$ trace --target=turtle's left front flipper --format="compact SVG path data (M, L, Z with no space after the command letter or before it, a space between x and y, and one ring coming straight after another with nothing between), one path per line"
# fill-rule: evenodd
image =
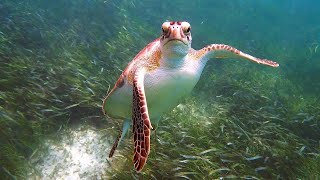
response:
M137 171L141 171L145 164L147 160L148 156L150 152L150 131L152 127L149 117L145 91L144 88L144 83L145 69L142 68L137 70L134 77L133 82L133 97L132 116L133 124L134 146L134 166Z
M207 58L242 58L250 60L257 63L266 65L274 67L278 67L279 65L278 63L270 60L265 59L261 59L250 55L243 52L231 46L223 44L212 44L205 47L200 50L196 51L193 55L200 59Z

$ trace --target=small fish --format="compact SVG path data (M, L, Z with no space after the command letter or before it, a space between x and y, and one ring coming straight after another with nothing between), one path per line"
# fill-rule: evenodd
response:
M199 157L198 156L184 155L180 155L183 157L187 159L199 159Z
M178 162L182 163L186 163L185 164L189 162L189 160L182 160Z
M200 153L199 154L199 155L203 155L210 152L214 151L218 151L217 150L216 148L211 148L213 149L210 149L203 151Z
M267 169L267 167L259 167L254 169L256 170L254 171L258 172L263 171Z
M230 142L229 143L228 141L227 146L233 146L234 144Z
M177 171L183 169L180 167L176 167L178 168L174 168L173 171Z
M248 161L252 161L263 158L262 156L258 155L253 157L248 158L244 158Z
M40 111L43 113L46 112L54 112L54 110L52 109L44 109Z

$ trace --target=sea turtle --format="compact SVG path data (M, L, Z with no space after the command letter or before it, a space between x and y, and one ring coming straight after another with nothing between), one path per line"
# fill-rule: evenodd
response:
M279 67L278 63L268 60L254 57L228 45L220 44L211 44L199 50L194 50L191 46L192 39L191 32L191 27L188 22L172 21L162 23L162 31L160 37L150 43L134 57L120 76L113 88L103 101L102 109L105 114L114 119L120 119L124 121L123 126L110 152L109 157L112 157L116 148L128 130L132 122L133 126L134 146L134 166L137 171L141 171L145 164L150 152L150 130L155 128L158 124L161 115L171 110L178 105L179 100L190 93L198 81L206 63L210 58L225 57L244 58L257 63L275 67Z

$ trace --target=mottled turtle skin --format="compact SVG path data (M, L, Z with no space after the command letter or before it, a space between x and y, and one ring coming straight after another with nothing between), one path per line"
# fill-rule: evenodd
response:
M110 152L109 157L112 157L116 148L130 126L131 121L133 125L134 147L134 167L138 172L142 170L147 160L150 150L150 130L153 129L152 125L156 127L160 118L164 113L168 112L178 105L179 101L184 97L190 93L198 81L206 63L209 59L218 58L240 58L250 60L257 63L274 67L279 67L278 63L269 60L257 58L242 52L235 48L228 45L220 44L211 44L199 50L194 50L191 46L192 39L191 32L191 25L187 22L172 22L163 22L161 36L150 43L134 57L120 76L114 87L104 99L102 108L104 113L114 119L124 120L123 127Z

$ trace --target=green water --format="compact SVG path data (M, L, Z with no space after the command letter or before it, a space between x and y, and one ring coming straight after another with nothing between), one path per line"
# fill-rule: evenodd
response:
M192 25L193 48L198 49L213 43L222 43L230 45L255 56L275 60L280 64L280 68L270 68L242 60L230 59L213 59L208 62L199 82L190 96L183 100L180 105L163 116L160 122L156 137L152 133L151 142L151 151L147 164L141 173L136 173L132 164L133 148L131 137L121 144L116 158L100 177L98 172L92 172L98 176L83 176L83 179L97 177L111 179L212 179L224 178L246 179L320 179L320 173L320 50L320 3L314 0L268 1L215 1L209 0L179 1L80 0L76 1L0 0L0 179L26 179L31 171L43 179L56 179L57 176L45 177L42 172L34 169L39 162L29 161L38 154L46 139L54 139L58 144L61 133L78 126L88 127L112 142L117 135L120 124L103 116L101 111L102 99L131 59L147 44L160 35L162 23L167 20L186 20Z

